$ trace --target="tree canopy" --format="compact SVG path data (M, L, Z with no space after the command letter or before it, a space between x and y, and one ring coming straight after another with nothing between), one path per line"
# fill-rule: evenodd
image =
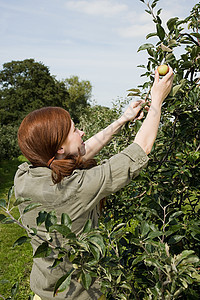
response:
M51 75L47 66L40 62L35 62L34 59L26 59L23 61L13 61L3 64L3 68L0 72L0 121L1 125L11 124L20 122L25 115L31 111L45 106L63 106L66 101L67 103L68 93L63 83L56 80L54 76Z
M92 90L92 86L90 82L91 81L84 80L80 80L78 76L72 76L69 78L67 78L63 81L67 90L69 94L69 98L67 100L65 104L67 109L70 113L71 116L75 123L79 122L79 120L82 114L86 112L86 109L89 105L89 101L91 97Z

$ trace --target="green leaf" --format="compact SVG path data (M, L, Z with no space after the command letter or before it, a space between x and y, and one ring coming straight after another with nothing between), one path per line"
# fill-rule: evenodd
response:
M30 234L33 236L37 234L37 229L33 227L31 227L30 230Z
M11 294L14 299L18 291L19 287L19 285L17 281L12 287L11 290Z
M121 274L120 274L117 279L116 282L118 285L121 281Z
M88 290L92 282L92 278L90 274L83 271L81 274L81 278L80 276L81 282L82 284L85 289Z
M136 245L139 246L141 246L142 245L140 241L140 239L133 238L132 240L131 238L131 242Z
M92 221L89 219L88 219L84 226L83 231L82 233L86 233L90 231L92 227Z
M6 200L4 199L0 199L0 207L6 208Z
M75 233L72 232L67 235L67 239L74 240L78 239L77 238Z
M102 255L105 255L105 244L104 244L102 236L98 235L93 235L89 237L88 236L88 241L93 244L98 248Z
M62 262L63 262L63 258L62 257L58 259L58 258L55 259L53 264L50 268L52 269L56 267Z
M26 202L31 201L31 198L26 198L21 197L17 198L15 202L14 201L13 206L17 206L21 204L22 203Z
M145 262L148 266L154 266L161 269L162 271L163 267L159 262L157 259L151 258L147 258L146 257Z
M33 257L36 258L42 258L47 257L51 254L52 250L49 246L47 242L43 242L36 250Z
M160 14L162 10L162 8L157 11L157 15L161 15Z
M186 258L189 257L189 256L194 254L195 252L192 250L185 250L183 251L182 251L181 255L180 253L181 260Z
M55 230L59 232L61 234L66 237L71 233L72 233L70 228L64 225L55 224L49 227L49 232L51 232Z
M130 92L132 93L128 93L127 97L128 97L132 96L130 97L139 96L141 95L138 93L134 93Z
M8 194L8 202L10 200L13 194L14 190L14 186L13 186L9 189Z
M30 242L31 240L31 238L26 236L23 236L19 238L14 242L13 247L13 248L19 245L21 245L27 242Z
M168 26L169 31L173 31L171 30L175 27L174 26L176 23L178 19L178 17L174 17L174 18L169 19L167 23L167 28Z
M146 256L145 254L141 254L143 255L139 255L133 260L132 265L134 265L144 260Z
M153 1L152 6L151 4L152 9L155 8L156 4L157 6L157 1Z
M84 249L88 252L90 251L89 247L89 243L86 241L80 240L82 241L77 241L77 243L80 247Z
M163 235L163 232L159 231L155 231L157 232L151 232L149 233L147 238L153 238L158 237Z
M44 222L45 222L47 216L47 212L45 211L41 211L38 213L38 217L36 218L37 226L39 226Z
M112 230L113 231L115 231L121 228L122 227L123 227L127 224L125 223L122 223L118 224L115 226L114 227Z
M172 95L174 97L178 91L179 91L182 86L182 84L178 84L180 85L177 85L173 87L171 93L170 91L170 95Z
M190 61L186 61L181 64L181 68L188 69L192 66L192 62Z
M137 52L148 49L153 48L154 48L154 45L149 43L147 43L142 45L141 45L137 51Z
M89 244L89 247L96 261L98 261L100 257L100 252L98 248L94 245L93 246L90 242Z
M33 203L29 204L24 210L23 213L24 214L40 206L42 206L42 204L38 203Z
M61 218L61 223L62 225L66 225L67 226L71 229L72 225L72 221L69 216L68 214L64 213L62 213Z
M151 14L151 11L150 10L146 10L145 8L145 12L148 12L146 13Z
M157 36L157 33L155 32L153 33L149 33L146 37L146 39L151 38L149 37Z
M143 237L149 232L150 228L148 223L146 222L142 222L141 227L141 236Z
M14 220L9 217L5 217L7 218L3 218L1 221L1 223L6 224L11 224L15 222Z
M6 217L4 214L0 214L0 222L4 220Z
M72 262L73 262L76 257L77 257L77 253L72 253L74 254L69 254L69 261Z
M126 90L129 91L137 93L140 93L140 90L138 89L133 88Z
M178 217L184 213L181 211L180 211L173 213L169 218L169 222L173 220L173 219Z
M46 226L47 231L49 231L49 229L51 226L56 224L57 222L57 218L55 212L56 211L52 211L48 213L46 217L45 224L45 228Z
M69 286L71 282L71 277L74 270L75 269L71 269L71 270L59 279L56 283L54 290L54 296L58 294L56 293L58 293L65 291L68 287L69 289Z
M163 28L160 24L156 24L157 34L161 41L163 41L165 37L165 32Z
M166 46L162 43L161 44L161 49L165 52L172 52L172 49Z
M168 242L170 244L175 244L181 241L184 237L185 236L176 235L171 237L170 238Z

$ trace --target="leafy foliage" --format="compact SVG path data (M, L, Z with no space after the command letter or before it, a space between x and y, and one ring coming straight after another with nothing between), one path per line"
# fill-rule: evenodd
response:
M58 82L54 77L50 75L49 69L41 63L36 62L32 59L27 59L23 61L12 61L3 65L3 70L0 71L0 121L1 125L14 124L12 123L19 124L25 115L31 111L45 106L62 106L65 99L68 95L63 83Z
M89 101L91 97L91 95L92 87L90 82L85 80L79 80L78 76L71 76L70 78L66 78L63 82L69 94L69 98L66 100L65 105L71 116L71 117L75 123L79 122L81 115L87 112L87 109L89 105Z
M17 141L17 133L18 127L14 125L2 125L0 129L0 141L1 139L0 148L0 160L6 159L10 158L11 159L19 156L21 151L20 150Z

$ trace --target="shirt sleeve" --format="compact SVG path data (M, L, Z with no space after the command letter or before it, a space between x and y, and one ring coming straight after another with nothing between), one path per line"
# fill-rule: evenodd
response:
M81 202L82 210L87 211L93 209L96 204L103 198L119 190L129 183L132 179L136 177L140 172L148 163L148 157L141 147L137 144L133 143L121 152L115 155L106 161L102 164L87 170L82 170L79 174L77 194L78 200L82 201Z

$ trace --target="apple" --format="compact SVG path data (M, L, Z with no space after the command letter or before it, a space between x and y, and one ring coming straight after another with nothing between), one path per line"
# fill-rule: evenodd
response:
M169 70L169 66L165 64L158 66L157 70L158 70L159 75L163 76L167 74Z

